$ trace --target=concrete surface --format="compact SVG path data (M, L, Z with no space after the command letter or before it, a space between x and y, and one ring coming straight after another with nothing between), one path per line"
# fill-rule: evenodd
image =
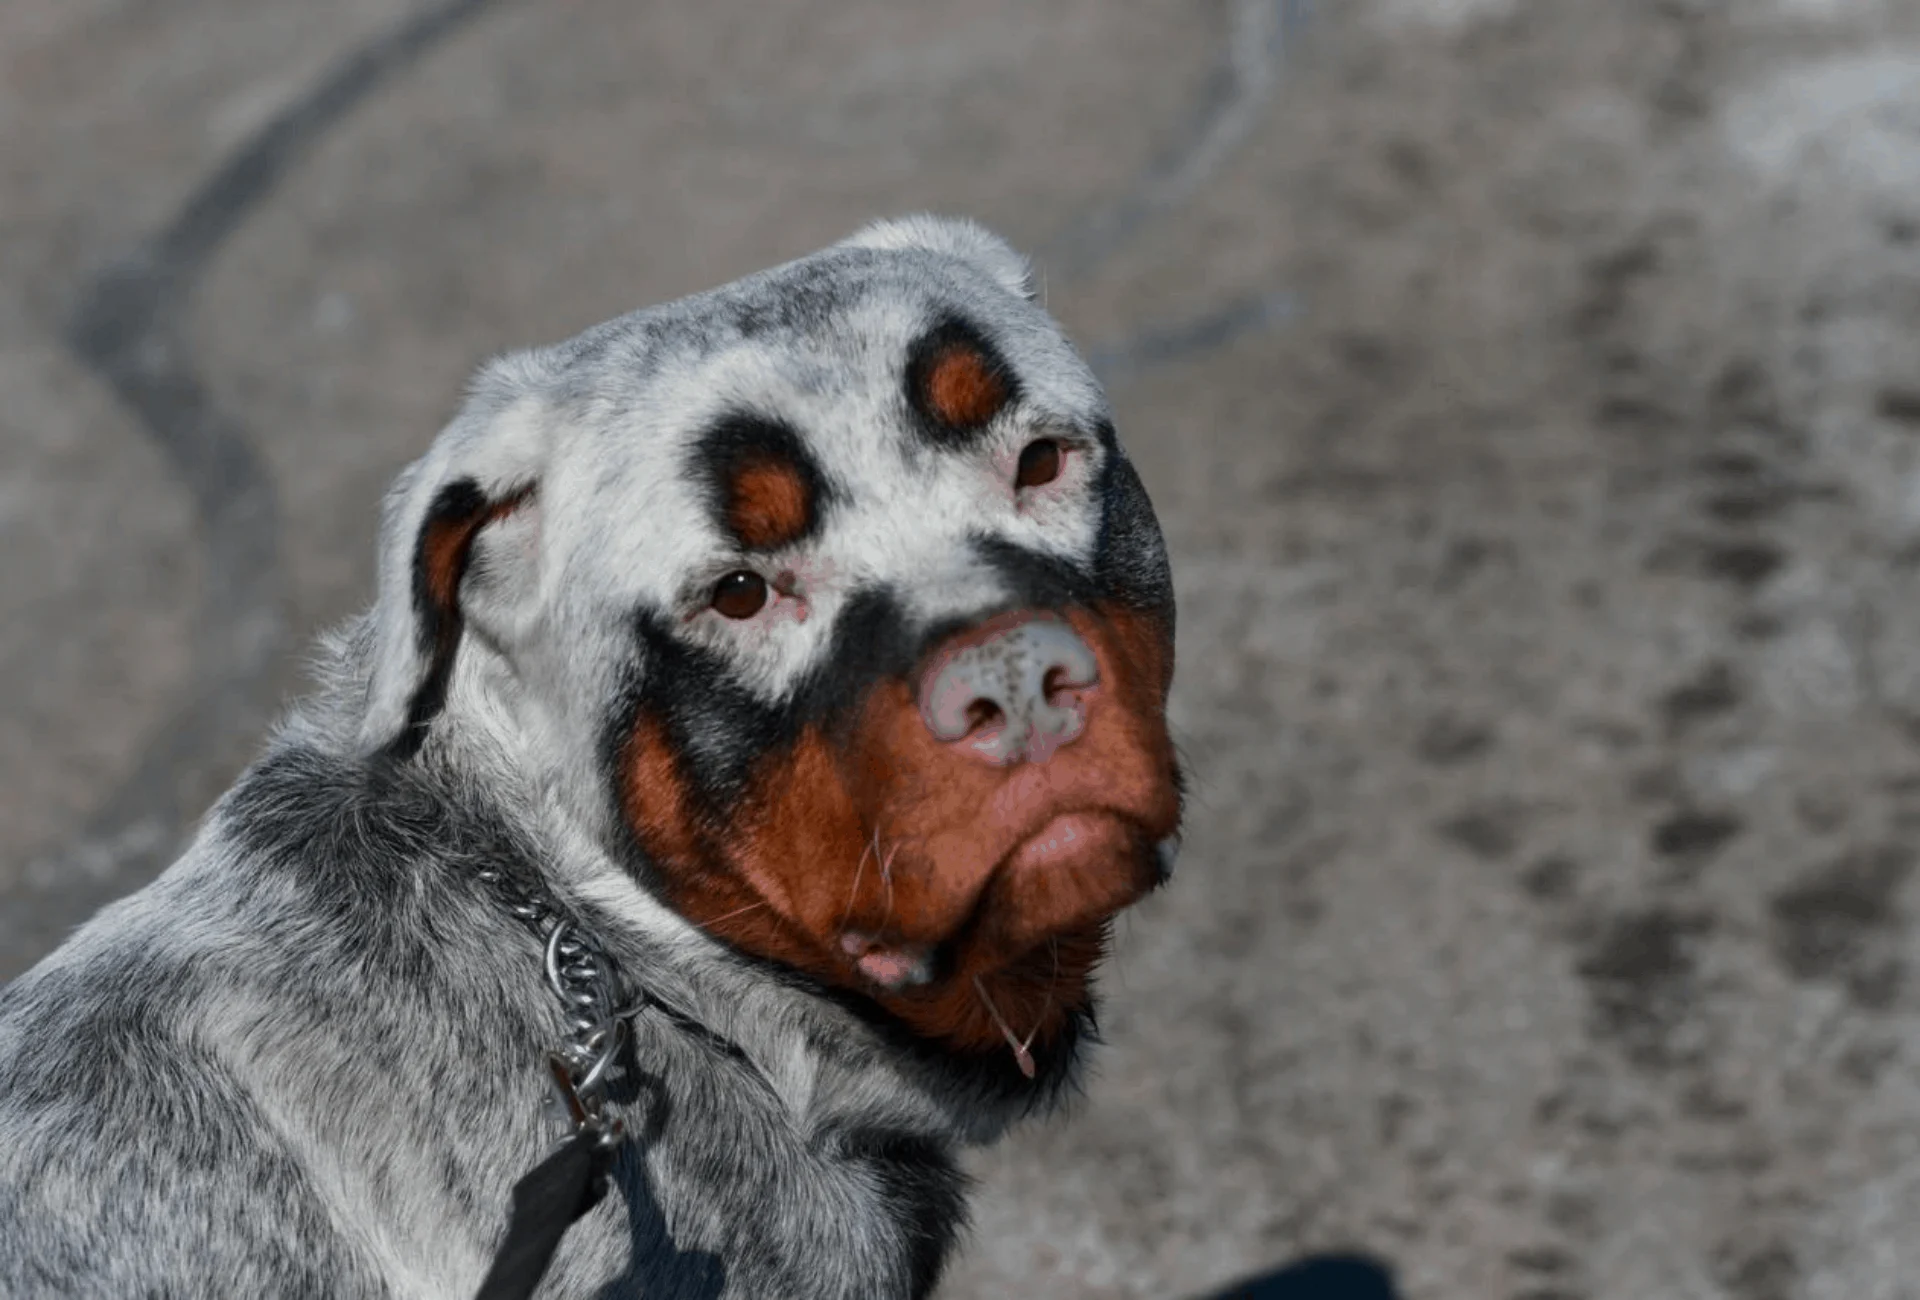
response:
M1050 304L1099 360L1172 542L1183 605L1176 721L1199 783L1182 878L1129 921L1109 985L1108 1050L1083 1111L985 1155L974 1239L943 1294L1170 1297L1307 1250L1360 1247L1391 1259L1409 1296L1551 1300L1920 1296L1920 929L1911 879L1920 806L1920 12L1916 0L1291 0L989 0L934 8L855 0L688 7L623 3L12 0L0 22L0 976L23 968L90 909L148 876L254 745L314 629L367 599L378 491L429 438L476 360L805 251L880 213L925 207L975 214L1041 254Z

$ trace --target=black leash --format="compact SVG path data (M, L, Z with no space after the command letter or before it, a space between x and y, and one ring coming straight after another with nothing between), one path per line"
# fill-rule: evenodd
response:
M604 1194L612 1155L598 1134L586 1130L567 1139L556 1151L513 1186L510 1222L492 1265L477 1294L476 1300L525 1300L533 1295L566 1231L597 1204Z
M548 1058L555 1082L573 1125L573 1131L557 1148L514 1185L508 1227L475 1300L526 1300L534 1294L567 1230L600 1203L605 1194L614 1155L625 1135L620 1120L607 1120L585 1102L575 1088L572 1072L563 1058L555 1054Z
M545 979L567 1015L568 1038L547 1059L551 1080L569 1126L566 1138L513 1186L508 1225L475 1300L529 1300L544 1277L566 1232L603 1200L615 1154L626 1138L621 1120L602 1115L609 1081L621 1074L618 1057L631 1040L631 1018L655 1004L644 992L627 998L617 965L588 930L537 882L513 878L505 867L489 865L475 873L542 944Z

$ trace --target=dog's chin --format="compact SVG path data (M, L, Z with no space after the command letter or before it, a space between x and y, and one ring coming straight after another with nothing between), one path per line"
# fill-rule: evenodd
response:
M845 931L838 940L856 981L880 999L923 1002L945 996L956 986L986 989L1010 979L1023 984L1051 983L1060 972L1060 940L1096 929L1103 932L1117 915L1166 880L1165 862L1155 843L1132 821L1106 811L1059 813L1035 833L1011 846L997 864L974 912L946 936L930 941ZM1081 896L1090 880L1112 882L1090 906Z
M1163 858L1152 835L1133 821L1113 814L1070 813L1058 815L1007 851L974 912L957 930L935 944L871 943L856 935L850 990L940 1058L1013 1088L1039 1088L1035 1096L1051 1095L1070 1072L1080 1043L1092 1025L1094 973L1105 956L1113 918L1165 881ZM1084 892L1088 878L1107 883L1090 894Z

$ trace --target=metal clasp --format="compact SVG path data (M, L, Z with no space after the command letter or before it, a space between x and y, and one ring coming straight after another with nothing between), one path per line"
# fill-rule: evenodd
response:
M624 1136L624 1124L618 1117L610 1120L600 1113L599 1100L575 1083L571 1066L563 1055L549 1052L548 1061L552 1081L569 1123L569 1136L585 1132L593 1133L599 1145L610 1148L618 1145Z

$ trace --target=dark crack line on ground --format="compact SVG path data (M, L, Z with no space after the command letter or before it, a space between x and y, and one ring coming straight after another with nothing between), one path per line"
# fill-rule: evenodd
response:
M1094 208L1050 241L1037 259L1050 274L1069 281L1087 276L1147 226L1193 194L1251 134L1261 110L1277 86L1283 63L1311 16L1313 0L1231 0L1227 7L1227 37L1198 102L1172 147L1148 164L1138 179L1117 197Z
M1089 275L1129 241L1200 188L1250 136L1311 16L1313 0L1232 0L1227 9L1227 36L1213 71L1175 146L1153 161L1123 194L1097 207L1056 236L1037 260L1048 273L1068 282ZM1104 384L1124 383L1153 368L1206 355L1242 337L1293 322L1299 313L1297 297L1284 289L1238 298L1188 321L1150 325L1125 339L1093 349L1088 360Z
M1091 349L1088 359L1097 376L1107 385L1122 383L1151 368L1214 352L1239 338L1290 323L1301 311L1296 294L1282 290L1236 299L1221 307L1180 323L1149 327L1118 343Z
M249 138L191 195L166 227L108 268L84 291L67 331L68 347L132 410L190 495L202 534L206 585L194 632L192 679L127 778L98 807L73 846L29 868L21 888L36 895L34 908L11 906L0 926L0 949L17 952L52 941L101 905L157 871L177 849L217 766L231 760L242 736L251 738L272 710L267 693L285 639L276 496L266 465L241 426L218 408L192 362L184 311L213 256L322 138L379 88L493 4L496 0L450 0L372 38L337 62L315 87Z

